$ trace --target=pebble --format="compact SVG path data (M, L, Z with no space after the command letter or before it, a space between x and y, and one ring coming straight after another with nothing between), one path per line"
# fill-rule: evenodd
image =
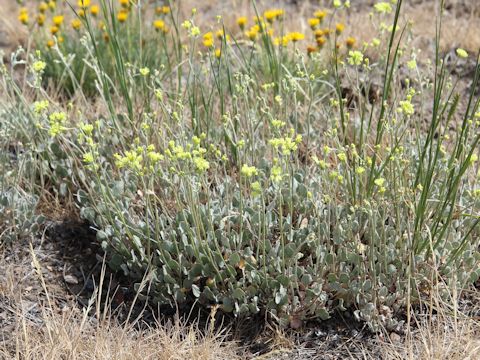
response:
M75 285L79 283L78 279L74 276L72 275L66 275L65 274L64 279L67 284Z

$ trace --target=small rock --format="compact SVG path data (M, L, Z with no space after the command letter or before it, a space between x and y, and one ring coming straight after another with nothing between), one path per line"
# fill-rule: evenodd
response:
M304 325L303 324L302 320L297 317L292 317L290 321L290 327L295 330L300 328Z
M74 276L72 275L66 275L65 274L64 279L67 284L75 285L79 283L78 279Z
M391 333L390 334L390 340L394 343L400 343L401 341L401 337L397 333L393 332Z

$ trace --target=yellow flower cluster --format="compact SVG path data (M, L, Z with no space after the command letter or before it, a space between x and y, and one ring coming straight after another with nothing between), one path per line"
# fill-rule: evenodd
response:
M294 137L288 136L278 138L274 138L269 141L269 144L275 149L280 151L283 155L287 156L298 149L298 145L302 142L302 136L299 134Z
M38 115L43 113L48 109L49 105L49 104L48 100L41 100L43 101L38 101L34 102L33 107L33 109L34 113Z
M325 28L320 28L320 26L327 15L327 11L323 10L319 10L314 13L312 18L308 19L308 23L313 33L315 45L308 45L307 50L308 53L312 53L318 51L324 46L331 34L336 34L337 37L334 45L338 48L342 45L338 42L338 37L343 33L346 27L343 23L339 23L335 24L335 28L333 29L327 27ZM350 49L354 47L356 43L356 39L353 37L347 37L345 40L345 45Z
M19 9L18 21L32 29L35 26L42 27L47 26L46 33L53 38L47 38L45 45L50 48L57 43L61 44L64 40L63 34L67 30L63 28L66 21L65 14L71 9L64 0L51 0L49 1L39 1L38 6L33 8L33 13L31 17L28 11L32 12L31 8L23 7ZM99 4L95 3L91 0L77 0L76 5L75 14L68 20L71 28L75 31L80 31L84 23L83 19L89 15L95 18L99 15L101 8ZM118 0L119 8L116 13L116 18L119 23L126 23L132 8L132 4L137 2L130 0ZM165 20L160 18L153 21L152 27L156 30L166 34L169 30ZM163 16L170 13L170 8L167 6L156 7L155 14ZM104 30L105 27L104 22L99 20L97 24L100 29ZM102 35L105 41L109 41L109 36L106 32ZM30 20L32 18L35 20L32 24Z
M254 166L249 166L245 164L244 164L241 169L240 173L244 176L248 178L258 175L258 171L256 167Z
M204 132L199 136L193 136L190 143L188 143L184 146L178 144L173 140L169 141L168 146L164 153L167 159L173 163L178 165L183 171L189 168L189 165L192 165L194 170L199 173L203 173L210 168L210 162L205 158L209 155L220 159L225 160L220 151L214 144L209 144L208 149L202 146L202 142L206 139L206 134Z
M140 175L148 173L153 173L157 164L164 159L163 155L156 151L155 146L151 144L147 146L138 146L130 150L127 150L123 156L119 154L114 154L115 161L115 165L120 169L126 168Z
M47 31L53 38L47 39L45 44L49 47L53 47L56 43L61 44L64 40L64 22L68 21L71 29L79 32L84 24L84 18L88 15L95 17L102 11L97 0L76 0L76 17L66 20L62 12L67 9L56 5L61 1L55 0L39 1L35 24L40 27L48 24ZM274 36L275 33L283 32L283 25L277 25L285 16L285 10L276 8L264 10L260 16L255 16L252 20L244 16L237 17L237 24L246 38L252 41L257 41L260 35L268 36L275 46L286 46L299 43L307 38L304 33L297 31L286 32L283 36ZM320 28L328 14L326 10L319 10L314 12L312 17L307 20L309 25L313 32L315 43L307 45L306 49L309 54L320 50L326 42L330 34L335 33L339 36L345 31L345 25L341 23L335 25L333 29L325 28ZM151 21L151 25L154 30L163 34L169 32L168 19L171 10L169 6L155 6L152 12L155 16ZM217 58L221 58L221 46L215 46L216 38L221 42L230 41L229 36L225 34L223 29L212 32L208 32L203 35L203 45L213 53ZM133 8L132 4L137 4L135 0L117 0L116 19L120 24L127 23ZM189 37L198 37L201 33L199 28L193 24L191 20L186 20L181 25L188 30ZM21 23L29 26L30 18L28 9L25 7L20 9L18 18ZM105 23L100 20L96 23L100 29L104 30L103 39L109 41L109 35L105 30ZM344 40L346 46L351 49L355 46L356 41L354 37L349 37ZM49 10L52 15L46 15ZM254 24L248 27L249 22ZM197 10L192 10L193 15Z
M264 12L264 18L267 22L272 23L277 20L281 19L285 12L283 9L269 9Z
M160 19L155 19L153 22L153 26L156 31L164 33L167 33L169 30L168 26L167 26L164 18L158 18ZM170 13L170 11L171 11L169 6L160 6L155 9L156 16L157 15L161 17L162 17Z
M49 133L51 137L55 137L62 132L66 130L65 123L66 125L67 119L66 113L62 112L54 112L49 115L49 123L50 127L49 129Z

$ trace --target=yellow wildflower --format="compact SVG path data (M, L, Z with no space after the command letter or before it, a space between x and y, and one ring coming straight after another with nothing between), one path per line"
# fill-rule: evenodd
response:
M43 26L45 22L46 17L45 14L41 13L40 12L37 16L37 20L36 20L38 25L41 26Z
M58 27L59 27L63 24L64 20L64 16L62 15L58 15L54 16L52 20L54 25Z
M252 28L245 33L245 34L250 40L254 41L256 39L258 32L255 27L252 27Z
M204 172L209 169L210 166L208 161L203 158L200 157L196 157L192 159L196 168L199 172Z
M308 18L308 23L311 28L314 29L320 24L320 19L316 18L310 18L309 20Z
M383 2L378 2L378 3L374 5L374 8L377 12L385 14L391 13L393 10L391 4L387 2L385 2L381 1Z
M42 13L46 12L48 9L48 4L45 2L43 1L39 4L38 9L40 13Z
M29 19L29 17L28 13L26 9L22 8L20 11L19 16L18 14L18 19L22 24L27 25L28 25Z
M256 167L254 166L249 166L245 164L244 164L241 169L241 174L246 177L249 178L253 176L258 175L258 171Z
M73 29L78 30L80 29L82 23L81 22L79 19L74 19L71 21L71 25Z
M38 60L32 64L32 68L35 72L39 73L43 72L46 67L46 63L44 61Z
M458 48L456 51L457 56L461 58L467 58L468 56L468 52L461 48Z
M282 173L282 169L280 166L276 165L272 167L271 172L270 179L275 183L277 183L281 181L283 177Z
M117 20L121 23L123 23L127 20L128 16L128 12L124 11L120 11L117 16Z
M294 43L299 41L304 40L305 36L303 33L297 32L292 32L288 34L289 39Z
M33 109L34 113L39 114L43 113L44 112L48 109L49 105L49 104L48 100L40 100L42 101L37 101L33 103Z
M89 6L90 4L90 0L78 0L77 5L78 3L78 7L83 8L85 8Z
M93 5L90 7L90 11L93 16L97 16L99 12L99 6L97 5Z
M354 47L356 43L356 39L353 37L348 37L345 42L347 47L349 48L353 48Z
M317 18L321 21L324 19L327 14L327 12L322 10L319 10L315 12L314 15Z
M247 17L243 16L237 19L237 23L240 28L241 29L243 30L248 21Z
M351 65L353 65L358 66L362 64L364 57L364 56L361 51L356 50L354 51L349 51L348 63Z
M158 31L161 30L163 31L165 28L165 22L163 20L159 19L157 21L156 19L153 23L154 28Z
M344 30L345 29L345 25L343 23L339 23L337 24L336 25L336 32L337 34L341 34Z

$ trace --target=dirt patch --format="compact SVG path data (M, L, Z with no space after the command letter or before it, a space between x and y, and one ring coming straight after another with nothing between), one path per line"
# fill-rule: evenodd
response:
M0 51L4 51L6 53L5 57L8 59L7 55L17 46L25 39L26 32L24 27L17 21L18 6L17 2L12 0L0 0Z

